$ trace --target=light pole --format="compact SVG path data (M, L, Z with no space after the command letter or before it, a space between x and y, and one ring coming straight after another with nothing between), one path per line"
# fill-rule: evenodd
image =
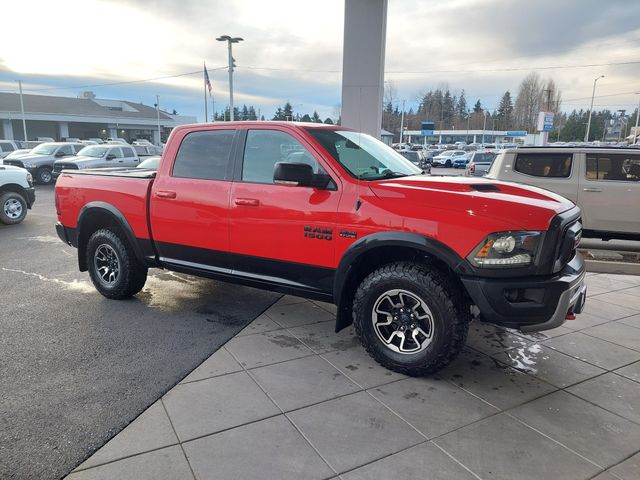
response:
M639 123L638 120L640 116L640 99L639 97L638 107L636 113L636 119L634 133L634 144L637 143L638 135L639 137L638 127ZM640 92L635 92L636 95L640 95Z
M405 100L402 100L402 108L401 117L400 136L399 142L400 144L400 148L402 148L403 137L404 127L404 116Z
M606 76L602 75L594 79L592 95L591 102L588 119L587 127L584 139L584 142L588 142L589 135L590 131L590 125L591 121L592 113L594 98L595 94L596 84L598 80L605 77Z
M24 140L28 141L27 134L24 105L23 100L22 85L22 81L18 79L19 89L20 100L22 119L23 128Z
M487 116L487 112L485 109L483 112L484 117L483 124L482 143L484 147L485 139L486 121Z
M157 102L156 101L157 113L157 120L158 140L158 146L161 146L162 142L161 141L161 136L160 117L159 96L160 95L156 94L156 98Z
M220 41L226 41L228 44L228 61L229 83L230 112L230 121L234 121L234 115L233 92L233 74L235 63L232 54L232 43L238 43L244 39L240 37L231 37L228 35L222 35L215 40Z

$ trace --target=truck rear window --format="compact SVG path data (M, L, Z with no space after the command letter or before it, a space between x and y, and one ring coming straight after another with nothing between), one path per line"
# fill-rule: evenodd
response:
M188 133L183 140L180 146L175 160L172 174L174 177L215 180L226 180L229 175L230 154L235 132L234 130L212 130Z
M551 178L568 178L571 173L572 161L573 155L569 153L521 153L517 155L514 165L514 170L520 173L532 176Z

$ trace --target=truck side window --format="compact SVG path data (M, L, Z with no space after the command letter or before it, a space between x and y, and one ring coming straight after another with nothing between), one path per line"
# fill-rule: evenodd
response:
M59 150L59 152L61 152L65 154L66 155L72 155L76 152L73 151L72 145L63 145Z
M515 171L528 175L539 177L556 178L567 178L571 175L572 158L572 154L534 153L518 154L513 167Z
M274 166L278 162L306 163L312 166L314 173L318 173L319 167L317 162L304 146L289 134L274 130L249 130L246 138L242 174L242 180L246 182L265 183L273 183Z
M226 180L228 176L231 149L235 133L235 130L211 130L188 133L183 140L177 153L172 173L173 177L215 180Z
M640 181L640 155L616 154L587 154L586 177L590 180L630 181Z

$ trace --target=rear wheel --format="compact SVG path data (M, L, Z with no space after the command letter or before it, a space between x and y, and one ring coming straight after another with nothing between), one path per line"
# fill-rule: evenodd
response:
M371 356L379 363L389 369L411 376L421 376L438 371L453 360L465 344L470 318L470 307L460 290L444 275L423 265L405 262L398 262L378 269L365 278L357 290L353 304L354 325L361 342Z
M148 268L138 261L131 247L126 240L121 239L117 233L107 229L102 229L95 232L89 239L86 252L88 268L91 280L98 291L104 296L111 299L121 299L128 298L136 294L145 286Z
M37 182L44 185L52 183L53 179L52 171L50 168L46 167L41 167L36 171L36 175L35 177Z
M26 217L27 211L27 203L23 196L15 192L6 192L0 196L0 222L7 225L20 223Z

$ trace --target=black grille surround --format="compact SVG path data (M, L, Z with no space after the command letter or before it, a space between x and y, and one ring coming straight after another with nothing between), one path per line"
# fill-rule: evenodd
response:
M577 247L582 235L581 210L577 206L554 217L547 232L546 232L538 264L537 274L554 274L561 271L571 260L576 254Z
M3 162L4 165L17 166L15 167L25 168L23 162L19 160L15 159L4 159Z

